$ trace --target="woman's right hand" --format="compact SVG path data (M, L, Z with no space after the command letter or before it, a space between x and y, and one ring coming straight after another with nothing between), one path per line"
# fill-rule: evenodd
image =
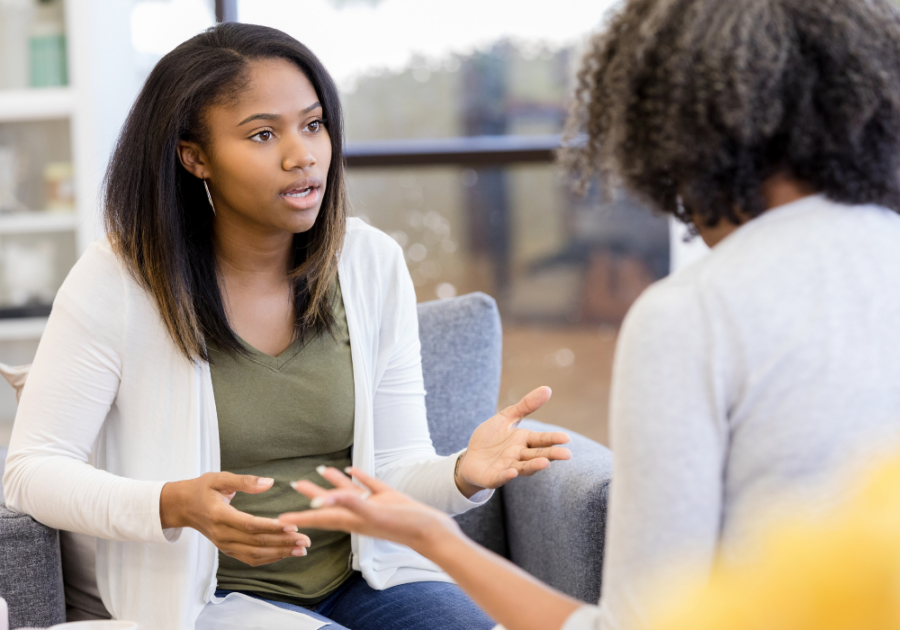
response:
M311 509L300 512L282 514L279 518L281 523L317 529L345 531L388 540L406 545L426 557L430 557L434 546L446 541L448 536L463 536L455 521L445 513L416 501L356 468L347 469L354 479L363 486L358 485L336 468L323 468L319 473L334 486L334 490L327 490L307 480L298 481L294 486L297 491L311 499Z
M163 529L185 527L193 528L210 540L224 554L252 566L264 565L292 556L305 556L311 543L309 537L298 532L296 526L286 526L273 519L256 517L233 508L229 503L237 492L258 494L269 490L273 484L273 479L221 472L205 474L195 479L165 483L160 498L160 516Z

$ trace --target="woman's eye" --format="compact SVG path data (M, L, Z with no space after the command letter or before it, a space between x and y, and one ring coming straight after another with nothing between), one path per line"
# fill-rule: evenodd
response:
M271 139L273 135L271 130L263 130L251 136L251 140L252 139L257 142L266 142Z
M313 133L318 133L322 129L323 125L323 120L315 120L306 125L306 130L307 130Z

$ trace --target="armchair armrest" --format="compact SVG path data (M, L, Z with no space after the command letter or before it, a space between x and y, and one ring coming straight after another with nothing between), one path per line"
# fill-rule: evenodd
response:
M515 479L503 488L507 535L511 560L531 574L564 593L590 604L595 604L599 601L609 487L612 476L612 454L609 449L577 433L527 419L520 426L537 431L565 430L572 438L569 446L573 456L570 461L556 462L548 469L534 476Z
M39 523L29 516L11 511L3 504L3 490L0 484L0 596L8 602L10 628L45 627L65 622L66 617L59 538L57 531ZM7 449L0 446L0 479L4 472Z
M9 604L10 628L31 627L45 627L65 622L66 616L58 532L43 525L26 515L15 513L0 504L0 594Z

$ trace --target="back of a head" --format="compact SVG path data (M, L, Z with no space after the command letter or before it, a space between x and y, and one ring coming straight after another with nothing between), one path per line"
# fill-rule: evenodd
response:
M566 162L584 179L596 173L615 176L660 209L690 223L685 206L707 225L715 225L721 217L739 224L735 209L752 218L765 210L759 184L777 172L799 180L834 200L850 204L875 203L900 211L900 12L890 0L630 0L612 18L606 29L594 38L579 73L579 86L569 125L569 134L587 133L588 143L567 151Z

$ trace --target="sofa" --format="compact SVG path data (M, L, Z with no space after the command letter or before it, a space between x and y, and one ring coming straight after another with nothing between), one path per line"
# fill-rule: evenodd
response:
M561 591L585 602L597 603L600 590L606 510L613 458L608 448L570 431L573 459L557 463L533 477L515 479L499 491L486 505L457 517L467 535ZM475 426L495 413L500 382L502 338L500 319L495 302L487 295L476 293L455 298L423 303L418 307L427 410L432 439L439 454L447 455L464 448ZM10 605L10 628L45 627L65 621L66 609L58 532L5 507L0 489L0 594ZM520 426L535 430L553 430L557 428L527 419ZM7 450L0 447L0 474Z

